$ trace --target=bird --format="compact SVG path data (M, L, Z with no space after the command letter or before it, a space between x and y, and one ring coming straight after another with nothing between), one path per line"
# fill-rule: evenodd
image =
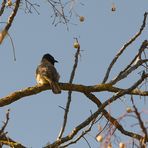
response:
M54 57L48 53L46 54L44 54L39 65L37 66L36 73L36 80L38 84L49 84L51 87L52 92L55 94L59 94L61 93L61 89L58 82L59 82L60 76L55 67L54 66L55 63L58 63L58 61L54 59Z

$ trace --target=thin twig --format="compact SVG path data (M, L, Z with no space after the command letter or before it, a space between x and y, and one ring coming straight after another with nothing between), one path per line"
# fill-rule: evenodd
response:
M2 147L4 145L11 146L9 147L16 148L26 148L26 147L19 143L13 140L7 136L6 137L7 132L4 132L4 131L8 124L10 117L9 118L10 114L10 109L8 109L6 113L6 118L4 122L3 121L4 124L0 130L0 147Z
M31 8L33 8L38 15L40 15L39 11L37 10L35 6L40 7L38 6L41 6L36 3L31 3L30 1L26 0L25 1L26 7L26 11L27 9L29 13L33 13L32 12ZM28 5L29 5L29 6L28 7Z
M145 126L144 127L144 123L141 118L140 113L139 113L137 108L134 103L133 96L131 96L131 99L135 113L139 122L139 124L145 136L144 137L142 140L143 143L146 144L148 136L147 130Z
M64 132L66 126L67 120L68 115L71 102L72 91L70 91L72 90L68 91L68 97L66 106L64 115L64 119L61 130L59 134L57 139L60 139L62 136ZM75 54L75 60L72 71L70 77L69 84L73 84L72 83L74 79L75 74L77 66L78 66L78 60L80 52L80 45L77 49L76 53Z
M10 39L12 45L13 53L14 61L16 61L16 57L14 44L12 38L8 32L7 33Z
M88 145L89 148L91 148L91 147L87 139L83 136L82 138L85 140Z
M95 124L95 120L94 119L90 125L86 130L82 131L81 135L80 135L74 140L70 142L69 143L59 147L60 148L64 148L70 145L74 144L80 140L82 138L84 138L84 134L85 135L90 131L91 131L92 126ZM90 146L90 145L89 144L89 146Z
M2 4L1 5L0 11L0 15L1 17L5 9L6 1L7 0L3 0Z
M2 135L9 121L9 117L10 109L8 109L6 113L6 121L4 121L4 124L0 130L0 137Z
M96 139L98 135L99 136L105 129L108 125L109 121L108 119L106 123L104 126L99 132L96 136Z
M67 30L69 30L66 17L64 11L64 6L62 4L61 0L59 0L60 5L62 13L63 18L67 27Z
M57 1L47 0L48 4L49 3L53 10L54 14L54 19L52 24L55 24L55 26L60 23L62 22L62 23L66 24L67 28L68 31L68 25L67 24L69 20L67 18L64 11L64 6L60 0ZM57 16L59 19L60 20L56 23L55 23ZM61 11L57 8L58 7L62 8L61 9ZM52 16L53 18L53 15Z

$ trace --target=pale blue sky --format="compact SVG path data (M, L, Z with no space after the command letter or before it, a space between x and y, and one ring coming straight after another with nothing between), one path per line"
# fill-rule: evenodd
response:
M50 17L51 12L45 1L38 2L41 4L39 9L40 15L38 15L34 12L33 14L26 14L20 9L10 30L10 35L12 36L15 46L17 62L13 61L12 47L9 38L6 38L2 45L0 47L0 65L1 69L0 86L0 97L4 97L10 93L36 84L35 77L35 73L36 67L39 63L43 54L48 53L52 54L59 62L56 67L61 76L60 82L67 82L71 73L75 50L73 47L74 37L78 37L82 49L81 56L75 77L74 82L79 84L90 85L101 83L106 69L108 65L118 50L126 42L138 31L141 24L142 24L144 11L148 11L148 1L144 0L126 0L122 1L116 0L103 0L85 1L83 0L84 6L76 6L76 9L79 14L85 16L85 20L82 24L76 18L71 22L78 25L73 25L69 24L69 31L66 30L66 25L60 24L56 27L52 26L52 21ZM34 148L40 148L45 145L48 141L53 142L57 136L61 126L64 112L59 106L64 106L67 98L67 92L63 91L61 95L55 95L50 91L45 91L36 95L24 98L8 106L1 108L0 111L1 116L0 121L4 120L6 109L11 108L10 119L7 129L9 136L27 146ZM81 94L73 92L72 102L67 127L66 134L70 132L74 127L90 115L90 110L95 111L97 108L86 97ZM148 25L139 39L132 45L127 50L114 68L112 75L113 77L121 70L123 65L127 63L130 58L132 58L140 46L141 42L147 38L148 30ZM112 114L116 116L121 114L126 106L119 107L119 101L113 104ZM78 148L87 147L86 141L82 140L75 145L71 145L70 148ZM120 85L121 86L127 86L137 79L136 75ZM92 137L87 136L92 148L97 148L97 143ZM110 95L105 93L98 93L97 95L101 100L102 102ZM116 12L111 12L111 6L113 2L116 4L117 10ZM97 129L94 128L92 133L93 137L97 133Z

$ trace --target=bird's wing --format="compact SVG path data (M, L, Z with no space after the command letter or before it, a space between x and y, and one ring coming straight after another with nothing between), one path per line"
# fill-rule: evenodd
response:
M49 64L48 65L46 64L47 65L42 64L40 65L39 65L36 71L36 74L38 74L42 76L43 77L48 81L58 82L59 78L59 75L54 66Z

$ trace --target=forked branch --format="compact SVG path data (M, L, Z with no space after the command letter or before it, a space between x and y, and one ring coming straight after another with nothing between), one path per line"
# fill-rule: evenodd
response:
M115 56L111 62L107 70L104 78L102 83L106 83L106 81L107 81L112 68L118 59L128 46L131 44L140 36L146 25L146 21L148 13L146 12L145 11L143 22L141 26L139 31L125 44L123 46Z

